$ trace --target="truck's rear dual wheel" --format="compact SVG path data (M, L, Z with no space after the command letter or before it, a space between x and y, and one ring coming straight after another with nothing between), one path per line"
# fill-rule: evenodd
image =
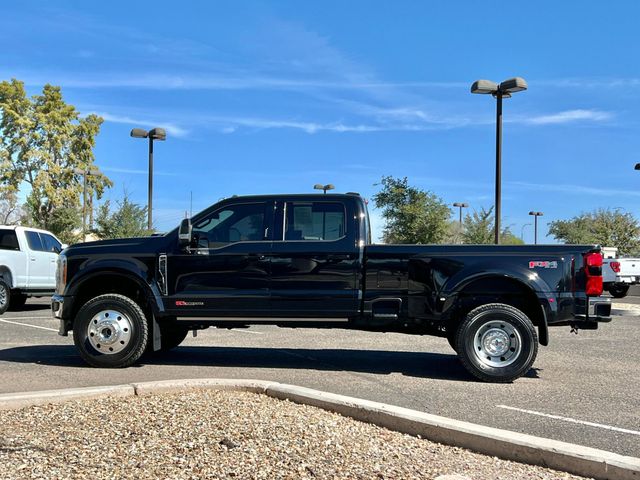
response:
M115 294L104 294L90 300L82 306L77 315L73 327L74 342L82 358L89 364L96 367L111 368L127 367L135 363L145 351L148 340L148 324L144 313L138 304L126 296Z
M481 306L469 312L458 328L455 342L459 358L466 369L477 378L484 381L503 383L511 382L527 373L533 364L537 355L538 343L536 330L530 319L521 311L509 305L496 303Z

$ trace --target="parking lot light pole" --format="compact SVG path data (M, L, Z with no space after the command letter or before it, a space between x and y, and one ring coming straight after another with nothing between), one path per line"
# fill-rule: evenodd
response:
M166 140L166 133L165 129L159 128L155 128L148 131L138 128L133 128L130 133L131 137L138 138L149 138L149 156L148 179L148 230L152 231L152 207L153 185L153 141L158 140L162 141Z
M462 210L463 208L467 208L469 206L468 203L455 202L453 205L454 207L458 207L459 209L459 221L460 227L462 224Z
M527 226L531 226L533 224L529 223L525 223L521 228L521 235L520 237L523 242L524 242L524 230Z
M535 211L531 211L530 210L529 215L534 216L534 244L537 244L537 235L538 227L537 229L538 222L538 218L539 216L543 216L543 212Z
M331 190L335 189L335 186L332 184L324 184L326 185L320 184L315 184L314 187L314 189L319 190L323 190L323 193L326 194L327 192L327 190Z
M496 121L496 174L495 197L495 244L499 244L501 209L501 166L502 132L502 102L503 98L509 98L514 93L527 89L527 83L522 77L515 77L504 81L499 84L488 80L478 80L473 83L471 87L471 93L478 94L490 94L497 100Z
M83 176L83 196L82 219L82 223L83 241L86 241L87 227L86 223L87 215L86 209L87 203L87 176L94 175L94 176L99 174L99 170L96 168L74 168L74 174Z

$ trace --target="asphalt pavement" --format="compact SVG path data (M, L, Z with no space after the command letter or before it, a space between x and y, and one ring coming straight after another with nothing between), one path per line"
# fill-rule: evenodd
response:
M47 301L29 301L24 311L6 313L0 317L0 393L118 384L154 380L190 378L237 378L271 380L392 404L470 422L593 447L640 458L640 383L637 370L640 363L638 343L640 324L640 297L627 297L614 303L629 305L626 310L616 309L614 320L595 331L581 331L578 335L570 334L568 326L551 329L551 345L540 348L537 361L527 376L507 385L482 383L474 380L462 367L445 339L397 334L385 334L342 330L284 329L268 326L229 330L211 328L186 339L182 346L168 353L147 358L139 365L125 369L97 369L86 366L77 354L71 337L57 336L57 322L51 317Z

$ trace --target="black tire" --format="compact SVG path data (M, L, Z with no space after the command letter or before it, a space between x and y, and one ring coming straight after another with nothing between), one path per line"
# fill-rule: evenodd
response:
M538 340L536 330L530 319L521 311L514 307L504 304L495 303L483 305L469 312L458 328L457 335L458 355L464 367L475 377L485 382L506 383L511 382L527 373L534 363L538 349Z
M9 304L9 309L14 311L22 309L24 307L28 297L26 295L22 294L13 294L11 297Z
M628 295L627 294L629 289L629 285L621 284L617 283L619 284L612 284L609 288L609 293L615 298L623 298Z
M161 347L157 352L153 352L153 343L150 339L147 349L147 353L156 353L169 351L180 345L185 339L188 334L189 329L181 325L177 325L174 323L158 323L161 335Z
M90 366L106 368L121 368L130 366L140 359L147 346L148 340L148 324L144 313L139 305L128 297L117 294L104 294L91 299L83 305L76 316L73 327L74 342L81 356Z
M4 280L0 280L0 315L6 312L10 305L12 295L9 287Z

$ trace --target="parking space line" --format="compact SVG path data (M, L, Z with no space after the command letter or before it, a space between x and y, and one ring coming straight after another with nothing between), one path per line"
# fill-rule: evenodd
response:
M248 330L240 329L231 329L231 331L240 333L253 334L262 335L265 333L261 332Z
M640 431L638 431L617 427L586 421L550 414L503 405L496 405L497 408L500 408L529 414L563 421L588 426L595 427L618 432L634 435L640 435Z
M49 331L58 332L58 331L59 330L46 327L39 326L37 325L33 325L19 322L11 321L4 319L0 319L0 322L17 325L25 326ZM31 317L34 318L41 318L39 317Z

